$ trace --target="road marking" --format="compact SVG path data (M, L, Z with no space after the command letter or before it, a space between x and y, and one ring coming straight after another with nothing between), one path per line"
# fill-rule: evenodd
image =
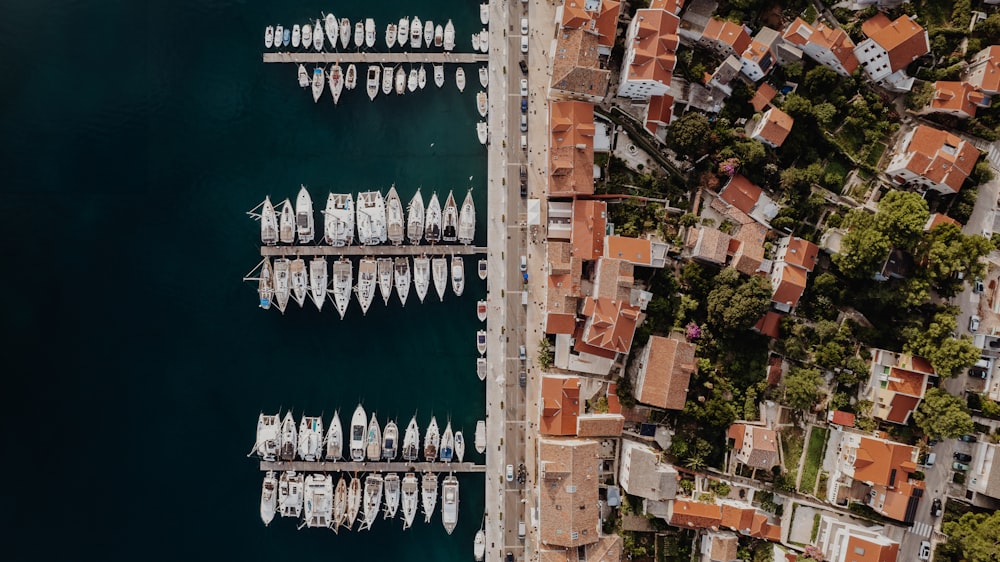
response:
M930 537L930 536L933 531L933 527L926 523L920 522L916 522L913 526L909 531L910 532L926 538Z

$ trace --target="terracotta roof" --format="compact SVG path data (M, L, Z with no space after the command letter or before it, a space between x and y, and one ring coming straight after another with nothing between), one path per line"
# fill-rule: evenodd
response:
M914 447L899 443L866 437L861 437L854 464L854 479L861 481L884 486L895 485L906 478L906 474L916 470L916 466L912 460Z
M539 432L546 435L575 435L577 428L577 419L581 410L581 405L579 397L580 383L578 377L571 377L544 375L542 379L542 411L539 423Z
M789 134L795 120L786 113L779 109L773 107L762 115L761 125L755 128L753 138L762 139L777 147L781 146Z
M729 21L724 21L714 18L710 18L702 34L702 39L708 39L726 44L734 50L738 56L750 45L751 41L750 35L743 26Z
M855 415L851 413L838 410L836 410L830 413L829 422L833 424L848 427L854 427Z
M974 86L966 82L948 81L936 81L934 85L934 94L928 105L930 111L957 113L969 117L975 117L977 108L987 106L990 100Z
M685 4L684 0L651 0L650 5L650 9L662 9L672 13L679 13Z
M809 48L807 45L813 45L820 50L833 56L849 75L860 65L853 51L855 46L848 34L839 28L830 28L821 22L814 28L800 18L796 18L788 27L784 34L784 39L808 52Z
M607 215L607 205L604 201L590 200L575 200L573 204L573 218L571 238L572 254L576 258L584 260L595 260L604 255L604 241L606 233Z
M672 525L684 528L717 528L722 522L722 511L720 505L678 499L673 501L673 507L669 522Z
M801 268L790 266L780 267L780 276L773 289L772 301L776 303L786 304L794 308L797 304L803 293L806 286L807 278L807 272Z
M575 322L576 318L574 314L549 313L546 317L545 333L550 334L572 334L575 329Z
M666 126L670 124L672 117L672 107L675 101L673 97L668 95L650 97L646 113L646 126L649 131L655 134L660 126Z
M538 483L539 525L540 540L544 544L571 547L594 543L599 540L598 477L598 443L592 440L572 439L541 439L538 444L541 473Z
M614 46L618 20L620 16L622 8L622 2L615 0L602 0L601 7L597 20L597 32L599 36L599 43L603 46L610 48Z
M774 355L770 358L767 370L767 381L769 385L776 386L780 383L783 375L782 368L782 357Z
M616 355L615 351L591 345L585 341L584 336L585 324L578 324L573 336L575 342L574 346L574 350L579 353L585 353L607 359L614 359Z
M964 181L974 168L980 152L970 143L953 134L925 125L918 125L904 146L899 149L890 166L899 165L903 168L936 184L946 186L954 192L959 192ZM899 172L887 169L886 172L892 175Z
M916 408L920 401L919 397L905 395L903 394L895 394L890 403L890 408L889 412L886 416L886 420L892 422L901 424L906 423L908 418L912 411Z
M896 562L899 551L899 544L895 542L886 545L877 543L856 535L851 534L848 539L843 560L845 562Z
M736 173L718 195L721 199L744 213L749 214L757 203L763 191L760 187L750 182L743 174Z
M637 378L635 394L638 401L662 408L679 410L684 408L691 375L697 371L695 356L696 346L677 337L668 338L652 335L647 343L648 355L642 364Z
M563 5L562 27L573 29L583 28L592 21L591 13L586 10L582 0L578 2L575 0L566 0Z
M727 252L731 238L726 234L717 229L713 228L698 226L691 226L688 231L687 245L691 247L692 257L712 262L718 264L724 264L726 261Z
M757 89L750 102L755 111L763 111L775 96L777 92L772 86L766 83L762 83Z
M577 419L577 423L576 434L580 437L620 437L623 430L625 419L620 413L616 414L606 413L608 414L581 414Z
M550 88L572 94L602 98L607 94L610 76L609 70L600 68L599 51L600 37L583 29L563 29L557 32L555 54L553 61Z
M761 426L739 423L735 423L729 426L727 434L729 439L734 439L733 453L737 459L744 464L757 468L769 469L778 464L777 436L774 430ZM723 524L727 525L724 520Z
M615 414L622 414L622 409L620 401L617 395L617 384L613 382L609 384L606 396L607 396L608 406L608 413Z
M953 224L961 229L963 225L958 221L941 213L932 213L929 218L924 228L925 231L929 231L941 224Z
M608 48L613 47L617 22L621 9L621 2L614 0L604 0L600 2L600 9L596 11L590 11L586 9L586 3L582 0L567 0L563 5L562 27L566 29L581 29L594 34L598 36L599 44Z
M819 251L818 246L808 241L798 237L790 237L782 261L789 264L802 268L810 272L814 269Z
M606 236L604 240L604 256L621 259L629 262L635 265L648 266L652 265L652 242L648 239L618 236Z
M754 221L737 209L730 209L746 217L750 221L740 225L733 237L741 243L732 256L732 265L743 274L752 275L756 273L761 266L764 256L764 244L767 234L767 229L762 225Z
M739 544L738 537L730 532L722 532L720 533L710 532L707 537L710 542L709 553L708 552L710 561L735 562L738 560L738 548Z
M968 73L964 79L986 92L993 93L1000 93L1000 45L993 45L982 50L973 57L969 64Z
M912 62L921 56L930 52L926 31L918 24L905 14L891 22L884 14L880 12L862 24L862 31L877 44L887 51L889 59L890 67L893 71L903 70Z
M613 301L622 301L629 302L634 284L634 266L629 262L615 258L604 257L597 260L591 296L598 299L609 299Z
M761 42L755 39L753 39L748 47L742 53L741 57L754 64L766 73L774 65L774 57L770 50L770 45Z
M780 322L783 317L784 316L774 311L769 311L755 324L754 329L763 334L775 339L780 338Z
M887 388L892 391L913 396L920 397L924 395L925 381L925 375L904 369L893 367L892 366L887 384Z
M604 298L595 299L591 297L587 297L584 302L583 315L588 317L583 333L583 341L589 345L617 353L628 353L631 345L640 312L638 307L630 305L627 301Z
M632 56L625 79L632 80L650 80L669 85L676 62L675 53L679 43L677 32L679 18L674 14L660 9L641 9L636 11L633 21L637 22L636 35L627 48Z
M578 101L557 101L550 103L550 121L549 158L551 178L549 184L549 195L554 197L581 194L590 194L594 193L593 168L593 144L595 129L592 104Z

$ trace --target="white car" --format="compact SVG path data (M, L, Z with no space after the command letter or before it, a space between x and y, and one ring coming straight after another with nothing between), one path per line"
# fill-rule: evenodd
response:
M931 546L930 542L926 541L922 541L919 548L918 557L921 560L929 560L931 552Z
M528 33L528 20L526 17L522 17L520 21L520 26L521 34L523 35L527 35Z
M973 315L970 319L969 327L969 331L975 333L979 328L981 319L977 315Z
M526 36L522 36L521 39L520 44L520 48L522 53L527 53L528 51L528 37Z
M520 82L520 95L523 96L527 96L528 94L528 83L526 79L521 79Z
M514 478L514 468L512 464L508 464L506 467L506 471L505 475L506 479L508 482L512 482Z

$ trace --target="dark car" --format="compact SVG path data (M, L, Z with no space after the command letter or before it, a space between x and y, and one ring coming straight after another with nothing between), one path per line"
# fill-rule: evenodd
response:
M525 388L526 386L526 372L524 371L520 371L519 376L519 384L521 388Z
M526 98L522 97L521 102L521 111L522 113L526 113L528 108L528 104Z
M942 511L942 507L941 500L937 498L933 500L931 510L931 515L934 517L939 517Z
M506 562L514 562L514 555L510 552L509 551L506 555Z
M977 438L975 436L971 435L963 435L957 439L961 441L969 443L973 443L977 442Z
M968 376L976 378L985 379L987 378L987 370L982 368L974 367L969 369Z
M526 183L522 178L520 185L520 196L523 197L527 197L527 188Z
M526 74L528 73L528 67L526 61L522 59L522 60L519 61L519 65L522 72Z
M957 452L953 454L953 458L958 461L962 462L967 463L972 461L972 456L964 453Z

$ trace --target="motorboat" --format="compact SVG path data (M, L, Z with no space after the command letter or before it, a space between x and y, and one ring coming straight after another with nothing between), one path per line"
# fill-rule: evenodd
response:
M430 200L425 210L425 224L424 237L429 243L434 244L441 240L441 209L439 201L434 191Z
M477 349L481 356L486 353L486 336L487 334L486 330L477 330Z
M402 205L394 185L392 185L385 198L385 207L387 238L393 245L400 245L404 242L405 229L404 225L405 221Z
M347 500L347 511L346 526L349 528L353 527L359 513L361 505L362 491L361 479L353 476L348 487Z
M348 66L345 78L345 88L348 90L355 90L357 83L357 72L356 65L352 63Z
M298 83L301 88L307 88L310 86L311 82L309 74L307 70L303 64L298 65Z
M366 459L372 461L378 461L381 457L382 437L380 425L377 419L377 415L373 412L370 418L366 439Z
M345 257L343 257L334 263L332 268L333 276L333 287L331 291L333 295L334 305L342 320L346 313L350 300L353 277L353 265L351 261Z
M443 64L436 64L433 66L434 84L439 88L443 87L445 81L445 77L444 68Z
M364 518L358 530L370 530L373 524L376 519L382 503L383 487L383 478L380 474L372 473L366 476L364 484L363 503L363 510Z
M320 312L327 298L329 284L327 263L325 257L319 256L310 260L309 265L309 274L310 296Z
M478 70L479 79L480 83L483 88L488 88L489 79L488 68L485 66L480 66Z
M458 231L458 223L459 215L457 205L453 195L453 191L449 191L442 213L442 242L453 242L457 241Z
M413 523L417 509L418 503L418 495L420 487L419 482L415 474L411 472L405 475L401 483L401 508L403 516L403 530L408 529Z
M443 297L447 286L448 275L447 266L447 260L443 257L436 257L431 260L431 270L433 283L440 300L443 301Z
M421 498L425 519L425 523L429 523L432 517L437 501L437 475L428 471L423 475L421 487Z
M427 76L426 69L422 63L418 70L417 78L418 80L417 84L420 90L425 89L427 82Z
M462 257L453 255L451 258L451 278L453 291L457 296L461 296L464 291L464 284L465 280L464 275L464 261Z
M268 195L262 204L260 216L261 234L261 242L266 245L275 245L278 240L278 224L277 215Z
M407 84L407 89L412 93L417 89L418 85L418 72L415 67L411 67L408 75Z
M377 65L369 65L367 71L366 88L369 98L373 101L377 95L379 86L379 81L381 66Z
M351 27L350 22L348 18L340 18L340 39L342 47L345 49L349 46L351 37L350 36Z
M485 118L487 114L488 110L488 99L487 95L485 91L481 91L476 93L476 99L477 109L480 115Z
M488 137L488 127L486 121L479 121L477 124L477 136L480 143L484 145L487 143Z
M365 455L365 434L368 421L365 410L361 404L359 404L353 414L350 429L350 434L349 447L351 460L355 462L360 462L364 461Z
M442 523L446 531L450 536L457 525L459 502L459 483L455 474L450 474L445 477L441 488L442 502Z
M286 517L299 518L302 512L303 498L303 474L298 474L294 471L287 471L280 474L278 486L278 509L281 516Z
M285 30L281 24L277 24L275 28L273 40L274 47L279 48L283 46L283 36Z
M475 207L471 189L470 187L463 202L459 215L457 240L463 244L471 244L475 235Z
M266 27L265 34L265 47L270 50L274 44L274 27L270 25Z
M487 29L482 29L479 35L479 48L482 53L488 53L489 47L489 35Z
M423 27L422 23L419 17L415 16L412 21L410 31L410 48L417 49L421 48Z
M424 457L426 461L433 462L437 459L440 443L440 434L436 419L434 416L432 416L424 437Z
M392 293L393 281L393 267L392 258L385 257L376 259L378 284L379 290L382 295L385 304L387 305Z
M411 276L409 262L409 258L402 256L394 259L394 273L393 275L396 293L402 305L405 306L411 283Z
M273 519L275 515L277 504L277 491L278 483L274 471L268 471L265 476L262 485L260 508L260 517L267 527Z
M460 92L464 92L466 84L466 80L464 70L460 65L456 71L456 83L458 88Z
M297 196L295 211L296 211L296 227L298 239L301 244L307 244L313 241L315 231L313 207L311 197L307 189L302 185Z
M485 533L483 529L479 529L474 538L474 558L476 562L483 562L485 554Z
M376 29L375 22L373 18L367 18L365 21L365 43L366 47L370 49L374 47L376 42Z
M406 72L401 66L396 68L395 83L395 91L397 95L401 95L405 93L406 85Z
M425 300L430 284L430 260L425 256L414 257L413 280L415 291L421 303Z
M392 86L394 73L392 67L383 67L382 72L382 90L383 94L387 95L392 92Z
M300 422L298 440L298 454L300 458L305 461L316 461L322 458L323 448L323 439L324 435L322 418L314 416L303 416Z
M407 462L412 462L418 459L420 449L419 436L419 428L415 414L409 422L405 431L402 449L402 459Z
M365 42L365 26L363 22L360 21L355 24L354 35L354 40L355 46L359 49L364 46Z
M399 20L397 27L397 42L401 48L405 49L409 38L409 33L410 25L408 17L404 17Z
M339 34L339 29L337 20L333 14L325 14L325 21L324 30L329 41L330 47L331 50L335 50Z
M330 461L337 461L342 458L343 448L343 434L341 422L339 416L339 410L334 415L327 433L325 444L325 460Z
M299 24L294 24L292 29L291 38L291 44L293 48L298 48L301 44L301 29Z
M317 19L315 20L314 29L313 46L316 51L322 51L324 43L324 30L321 21Z
M359 193L356 208L356 220L358 240L361 245L376 245L386 242L387 236L385 201L380 191L367 191Z
M308 49L312 47L312 43L313 37L312 32L312 28L311 24L306 24L302 25L301 30L301 44L304 49Z
M312 528L328 528L332 522L334 495L334 489L332 476L327 474L311 474L305 477L304 490L305 526Z
M423 41L426 47L427 48L431 48L434 36L434 30L435 28L433 23L431 20L427 20L424 25L423 36Z
M455 46L455 31L454 26L450 18L445 25L444 33L443 46L445 51L452 51Z
M452 462L454 455L454 436L451 424L449 419L441 438L440 452L440 461L449 463Z
M291 34L291 30L289 28L285 28L282 33L282 47L288 47L290 43ZM276 28L276 41L277 43L278 28Z
M434 35L434 46L437 48L441 48L443 45L443 27L439 24L435 26Z
M393 421L389 421L386 426L382 436L381 455L382 460L389 461L394 461L398 455L399 441L399 434L397 424Z
M396 45L397 37L397 24L393 23L389 23L386 28L385 41L388 49L392 49Z
M280 312L284 313L286 308L290 294L290 263L288 259L282 257L275 260L274 267L274 287L275 301Z
M463 432L459 430L455 432L454 439L454 457L457 462L461 463L464 459L465 449L465 445Z
M314 98L314 102L317 102L323 91L324 87L325 77L323 69L318 67L313 70L312 85L312 94Z
M487 319L487 301L483 300L479 300L477 303L477 316L480 321L483 322Z
M419 187L409 203L407 209L407 237L411 244L419 244L423 237L425 223L424 210L424 206L420 190Z
M486 376L487 372L487 361L485 357L480 356L476 359L477 375L481 381L485 381Z
M329 192L326 206L323 212L324 218L324 239L327 244L337 247L347 246L352 244L354 236L354 229L355 213L353 197L350 193L341 194Z
M290 262L290 283L292 296L300 307L304 306L305 299L308 291L308 284L306 264L303 258L296 258Z
M339 104L339 99L344 87L344 82L342 69L339 64L335 63L329 72L329 86L335 104Z
M384 478L384 493L385 497L384 516L385 519L390 519L395 517L399 507L400 497L400 479L397 473L389 473Z
M489 3L480 4L480 20L483 25L488 25L489 21Z
M480 279L485 280L488 274L488 262L486 258L478 260L478 275Z
M263 461L276 461L279 450L280 436L280 423L279 414L272 414L274 415L260 413L258 418L255 445L250 455L257 454Z
M341 474L335 490L334 497L333 517L331 525L331 529L336 533L345 523L347 518L347 501L348 489L345 477Z
M472 47L473 52L480 51L480 34L478 32L471 34Z
M478 453L484 454L486 449L486 429L484 420L478 420L477 422L475 434L475 447Z
M377 271L376 260L368 258L362 258L359 263L359 275L356 290L358 298L363 314L366 314L373 300L375 291Z

